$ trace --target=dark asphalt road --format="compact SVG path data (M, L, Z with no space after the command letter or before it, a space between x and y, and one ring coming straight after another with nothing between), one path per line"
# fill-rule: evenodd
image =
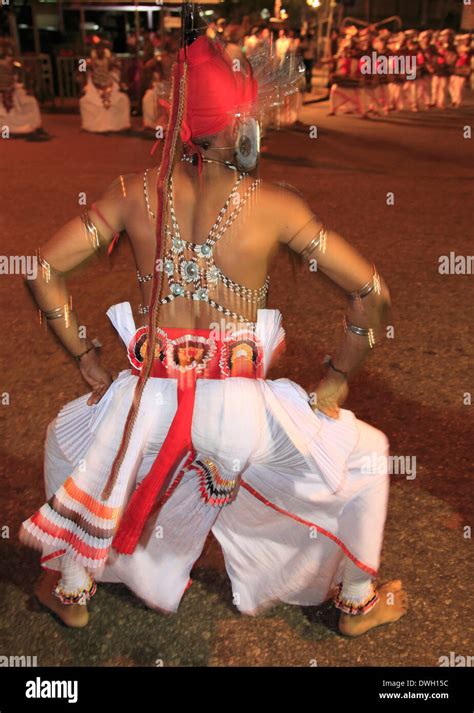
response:
M327 117L324 103L304 108L301 125L270 135L260 172L265 180L286 180L304 193L323 220L353 242L376 263L392 290L394 337L377 349L353 384L347 407L388 434L393 454L416 459L416 479L394 474L380 578L400 577L411 594L411 612L399 623L350 642L335 633L336 614L330 606L311 608L280 606L258 618L243 617L235 610L218 545L210 539L193 575L194 583L185 596L178 614L169 618L148 610L121 585L101 585L92 605L90 626L84 631L70 631L36 606L30 594L39 570L37 554L18 545L18 524L42 503L42 445L47 424L64 403L87 391L69 357L36 325L33 304L16 276L0 276L2 315L2 393L9 392L11 405L2 405L2 467L0 655L37 655L39 665L183 665L308 665L316 659L318 666L436 666L441 655L474 655L472 586L473 540L468 536L473 523L472 451L474 407L463 403L465 393L474 394L472 367L473 321L473 275L439 275L438 258L452 251L463 256L473 255L473 139L462 138L465 125L474 126L473 103L463 110L397 115L369 122L352 117ZM44 126L55 138L48 143L1 142L2 254L29 254L59 226L78 213L77 194L85 190L92 201L117 174L139 171L149 164L150 143L137 138L92 136L80 133L78 116L45 115ZM270 307L277 306L283 311L288 350L272 377L288 376L309 390L317 381L320 360L338 340L344 300L320 278L304 270L295 279L285 256L279 256L273 268ZM121 300L139 301L129 247L124 240L110 262L105 258L89 267L86 279L75 277L70 282L78 314L103 341L103 361L113 369L127 368L126 358L104 311ZM310 125L318 126L317 139L309 138ZM387 192L394 192L395 205L386 205Z

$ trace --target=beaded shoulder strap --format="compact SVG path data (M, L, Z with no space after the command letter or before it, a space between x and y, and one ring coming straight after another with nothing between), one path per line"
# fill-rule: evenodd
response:
M198 251L204 246L212 248L215 244L224 234L230 226L236 219L250 196L256 189L260 183L260 179L255 179L242 196L236 192L242 180L247 174L240 174L216 220L212 226L204 243L193 243L182 238L176 216L174 207L173 190L173 182L170 176L168 196L172 231L171 237L175 237L179 239L185 247L193 250ZM230 203L235 196L239 196L236 205L224 223L222 223ZM168 228L168 235L170 233Z

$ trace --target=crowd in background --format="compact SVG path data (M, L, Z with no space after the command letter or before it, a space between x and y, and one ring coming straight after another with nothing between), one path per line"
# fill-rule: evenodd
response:
M333 30L331 36L318 35L317 30L305 24L298 30L273 27L266 22L252 27L246 20L239 25L221 18L209 23L207 33L222 43L233 57L244 55L250 57L271 46L276 61L286 62L290 54L301 67L300 105L302 94L316 92L320 100L329 97L330 114L350 112L365 117L404 109L416 111L432 108L460 107L471 78L474 53L471 34L455 35L453 30L395 31L370 26L359 29L353 26ZM154 129L160 111L157 96L164 96L180 39L180 30L160 34L151 31L137 35L132 32L127 39L128 54L126 62L114 55L112 41L104 36L93 35L89 37L87 69L77 67L76 80L80 86L80 105L84 128L91 131L120 131L130 128L130 114L142 114L144 128ZM13 44L9 38L0 38L0 118L6 117L11 125L19 126L19 132L40 124L38 109L21 89L16 73L18 64L14 56ZM28 105L29 117L25 123L22 109ZM107 111L99 116L101 108Z
M391 32L386 29L378 30L369 27L359 31L356 27L348 27L342 35L335 33L332 39L330 56L326 60L330 67L331 84L330 103L330 113L349 111L365 116L369 113L384 114L394 110L404 110L417 111L432 108L460 107L464 99L464 89L471 83L473 54L471 34L456 35L452 29L416 31Z

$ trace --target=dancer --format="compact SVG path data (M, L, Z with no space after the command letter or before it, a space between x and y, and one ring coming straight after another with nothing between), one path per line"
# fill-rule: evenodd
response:
M416 74L414 77L405 76L405 80L403 86L404 104L413 112L417 112L418 108ZM416 72L416 65L418 53L418 47L417 30L407 30L405 33L406 42L405 51L405 58L411 57Z
M121 90L120 81L120 67L114 60L111 52L103 40L97 40L94 47L91 51L88 63L87 81L84 90L79 102L83 129L95 133L117 132L129 129L131 125L130 116L130 101L127 95Z
M339 112L346 113L354 112L364 118L367 114L365 89L361 86L361 75L359 69L360 53L357 48L355 39L358 31L354 25L345 30L345 37L341 39L336 57L336 68L330 92L329 105L329 115L335 115Z
M0 126L3 133L7 127L10 136L24 137L30 140L49 140L49 136L41 127L42 121L39 106L36 98L28 94L18 76L18 71L22 65L14 59L13 45L9 37L0 37Z
M445 110L448 96L448 88L450 77L454 72L454 67L456 60L456 52L454 44L454 31L450 29L446 29L439 33L439 38L436 43L436 55L432 85L432 106Z
M154 57L145 64L145 74L147 86L142 101L143 128L152 130L156 132L161 126L161 138L163 137L166 124L166 119L163 108L159 102L164 96L163 69L161 59L161 52L157 51Z
M425 110L429 108L431 104L431 97L432 93L431 86L434 69L436 51L434 47L431 43L432 37L432 33L429 29L419 34L419 39L417 58L417 72L416 87L417 107Z
M77 364L92 392L66 405L49 427L45 455L47 502L22 525L21 540L41 551L41 562L46 571L36 590L39 600L72 627L88 624L88 604L98 581L123 582L151 607L173 613L190 583L190 572L211 530L223 549L237 609L252 615L276 601L316 606L333 595L340 612L340 632L353 637L381 624L398 620L407 610L407 596L398 580L376 586L388 491L387 437L340 406L348 394L348 381L381 336L389 293L377 270L339 235L324 227L301 196L286 188L266 184L251 175L258 159L259 130L255 115L262 116L261 91L268 98L267 67L234 69L221 44L185 31L185 41L174 69L169 126L160 167L116 179L98 202L64 227L39 250L40 275L30 285L45 319ZM279 310L266 308L270 259L281 244L324 273L346 293L347 312L341 346L327 361L326 373L311 396L290 379L267 380L268 369L283 348L284 336ZM90 341L79 336L64 276L100 248L114 244L116 232L126 229L132 243L142 299L137 325L128 302L113 306L107 313L125 343L131 366L112 382Z
M471 36L467 34L459 37L457 48L457 57L454 66L453 73L450 78L448 88L453 108L458 108L462 106L463 100L464 90L466 83L469 79L471 72L471 60L472 56L471 43Z

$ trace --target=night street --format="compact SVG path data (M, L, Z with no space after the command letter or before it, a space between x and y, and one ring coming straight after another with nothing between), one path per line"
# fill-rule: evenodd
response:
M91 622L85 630L68 629L35 602L31 592L40 571L38 553L20 545L17 536L20 523L45 502L42 481L43 444L47 426L64 404L89 391L72 359L37 320L37 311L20 275L1 276L0 297L3 309L1 393L9 393L9 405L3 403L1 475L4 489L0 527L2 654L38 656L38 666L438 666L443 655L472 656L474 607L471 589L473 566L473 406L473 274L439 274L441 256L473 256L473 139L465 136L474 129L472 92L464 108L400 113L368 120L353 116L328 116L328 102L305 104L298 123L266 137L259 172L264 181L285 181L303 193L322 222L339 232L375 264L391 290L393 309L385 342L376 348L352 384L346 407L388 435L392 454L409 464L410 471L391 475L391 493L379 581L400 578L410 597L410 612L398 623L372 631L355 641L337 634L337 613L330 603L319 607L278 606L256 618L240 615L235 608L219 545L211 537L192 574L193 581L176 615L166 616L147 608L121 584L101 584L90 606ZM0 175L4 212L0 223L3 255L30 255L69 219L79 214L78 194L85 191L90 205L117 175L138 172L156 163L159 155L149 158L152 142L140 138L138 118L134 118L133 135L103 136L81 132L78 114L43 114L43 126L54 138L43 143L14 139L2 141ZM288 377L311 392L321 375L324 355L332 353L341 338L345 297L320 276L301 266L295 274L286 254L280 254L272 267L269 306L282 310L288 348L269 378ZM110 305L129 300L135 309L140 301L131 249L124 235L110 258L105 253L68 282L79 318L102 343L102 362L114 372L129 368L125 351L105 313Z

